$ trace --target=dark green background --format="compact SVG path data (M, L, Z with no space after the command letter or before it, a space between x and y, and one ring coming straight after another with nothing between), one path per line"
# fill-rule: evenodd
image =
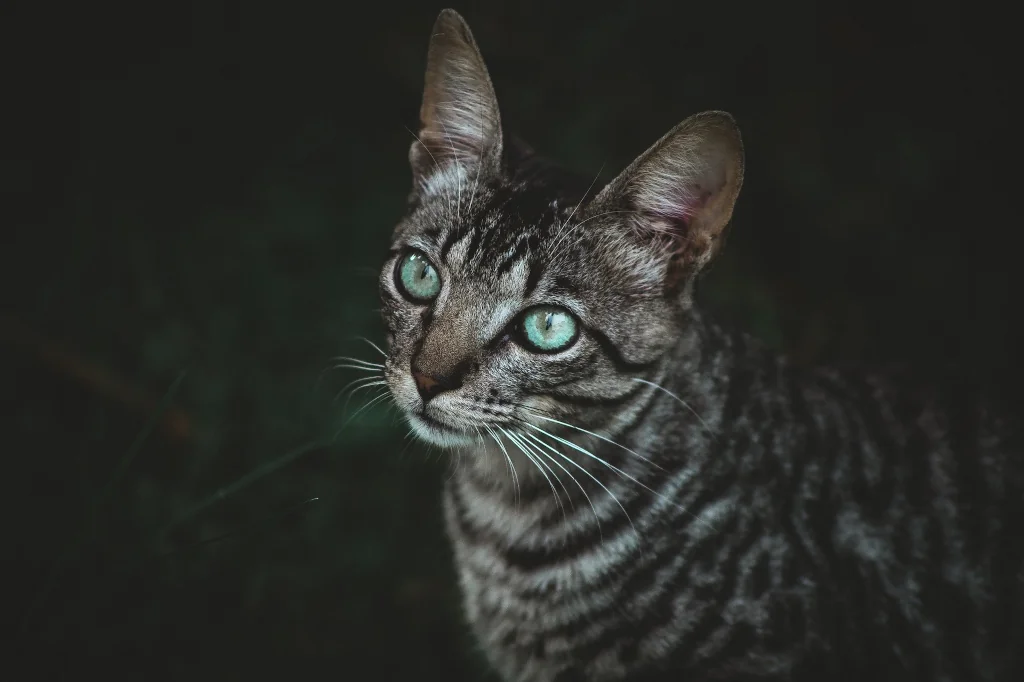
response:
M0 369L3 384L4 618L12 645L39 677L99 672L142 679L291 679L316 673L342 679L484 679L459 614L448 550L439 524L438 490L448 460L406 440L400 420L384 403L341 425L373 392L358 393L345 411L336 393L358 373L329 370L336 354L377 359L359 335L380 342L374 276L411 182L405 159L416 121L427 41L439 5L323 2L102 2L73 5L5 4L2 177L5 194ZM804 361L955 363L1014 390L1021 377L1015 194L1007 99L1015 80L1000 27L1009 21L981 5L774 3L619 3L616 7L551 1L457 4L472 26L492 73L506 121L542 151L605 181L683 117L711 107L733 112L746 136L747 176L727 249L703 287L707 305ZM168 410L158 404L183 370ZM157 424L138 448L131 447L154 415Z

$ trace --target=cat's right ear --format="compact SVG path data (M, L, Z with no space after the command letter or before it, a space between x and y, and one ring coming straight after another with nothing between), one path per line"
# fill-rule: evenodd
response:
M414 193L430 187L429 179L438 174L487 172L496 169L502 154L501 124L496 96L484 62L470 30L463 18L455 10L445 9L440 13L433 27L428 54L424 93L420 113L420 128L418 138L410 148L410 161L414 177Z
M732 116L722 111L710 111L692 116L675 127L637 159L596 197L588 210L594 213L603 212L628 213L632 232L646 242L654 244L671 260L670 275L688 277L700 271L717 251L741 187L744 173L744 150L739 130Z

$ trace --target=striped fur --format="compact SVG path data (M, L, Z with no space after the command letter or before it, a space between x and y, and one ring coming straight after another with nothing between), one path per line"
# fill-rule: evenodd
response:
M444 507L469 622L494 667L505 680L1010 680L1024 672L1024 471L1021 428L966 382L927 383L908 376L857 375L796 367L747 336L725 332L693 305L694 279L717 247L742 179L742 147L725 115L709 114L684 121L600 193L541 160L502 133L493 91L472 36L457 13L444 11L433 32L420 136L411 152L415 184L408 214L398 227L379 282L389 345L384 377L417 435L458 452L456 473L445 486ZM577 343L561 353L535 354L515 341L516 315L538 303L556 303L572 311L582 327ZM396 266L410 247L424 253L442 277L441 293L427 305L406 300L395 277ZM413 380L412 365L433 376L455 378L450 389L424 401ZM458 134L456 145L445 138L450 125Z

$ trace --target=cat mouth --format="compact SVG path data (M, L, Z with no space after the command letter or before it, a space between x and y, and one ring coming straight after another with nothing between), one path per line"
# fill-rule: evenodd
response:
M439 420L427 414L423 410L407 413L408 419L417 436L428 442L445 447L467 444L473 440L469 431Z
M463 430L451 426L434 418L427 414L425 410L421 410L414 415L433 428L443 432L455 435L460 435L465 434Z

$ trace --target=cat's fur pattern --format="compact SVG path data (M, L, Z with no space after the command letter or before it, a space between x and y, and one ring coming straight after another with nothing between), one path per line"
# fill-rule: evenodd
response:
M716 248L742 181L742 148L731 117L713 112L683 122L595 197L503 133L491 82L467 26L455 12L444 11L432 33L420 133L410 152L415 182L408 214L397 228L380 284L389 347L385 371L392 393L420 437L458 450L457 468L445 491L445 511L469 621L491 664L506 680L741 679L1017 680L1024 659L1024 477L1020 425L1002 419L964 384L939 385L800 369L745 336L726 333L693 308L693 281ZM520 347L505 333L518 311L538 302L568 306L584 323L579 341L564 353L538 356ZM426 253L441 273L444 289L430 305L410 303L397 290L394 265L410 245ZM425 371L462 385L423 403L409 371L414 360ZM477 439L482 427L510 429L546 468L530 461L508 437ZM558 422L591 430L590 436Z

